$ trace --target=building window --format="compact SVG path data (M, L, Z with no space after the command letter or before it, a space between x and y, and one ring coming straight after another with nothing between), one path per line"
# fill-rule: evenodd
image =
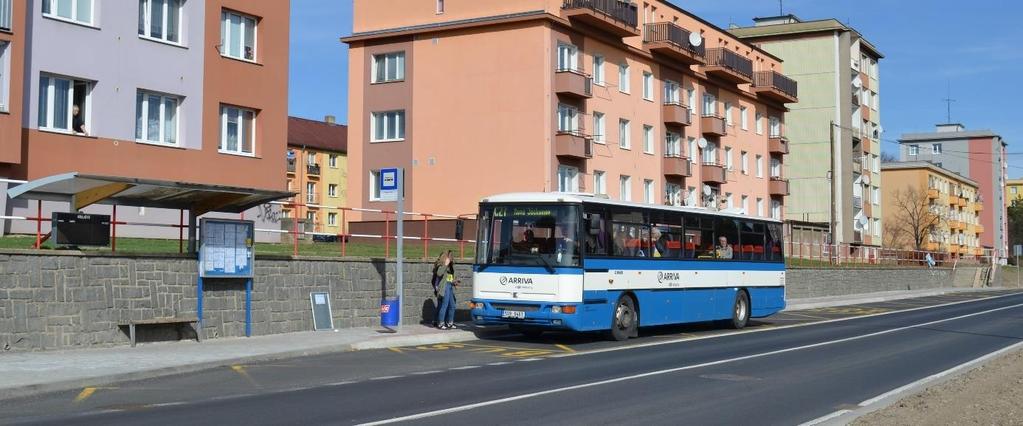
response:
M88 25L93 25L93 0L42 0L42 12L44 16L71 21Z
M932 154L939 155L937 154L942 154L942 144L938 143L934 143L936 144L932 144Z
M732 113L733 111L732 104L728 102L724 103L725 118L725 122L727 126L734 126L733 114Z
M606 119L604 113L594 111L593 114L593 140L595 143L606 144Z
M758 197L756 200L757 216L762 217L766 216L765 215L765 210L764 201L763 199Z
M316 166L317 164L317 154L312 152L308 153L307 154L307 165L312 166Z
M578 179L579 169L575 167L560 165L558 168L558 192L579 192L579 183Z
M369 201L381 201L380 175L380 170L374 170L370 172L369 181Z
M445 1L443 0L436 0L436 13L439 14L443 14L445 11Z
M0 0L0 29L2 29L10 31L12 28L12 4L14 0Z
M403 81L405 77L405 52L392 52L377 55L373 55L372 70L372 83L381 83L399 81Z
M405 139L405 110L377 112L372 113L371 128L371 142L380 142L401 141Z
M725 166L727 170L732 171L733 169L732 148L730 147L725 147L724 152L725 150Z
M305 196L306 200L306 204L317 204L316 193L316 184L313 182L307 182L306 187L306 192Z
M643 125L644 135L644 153L650 154L654 154L654 131L653 127L648 125Z
M594 182L594 194L606 194L606 173L603 171L595 170L593 174Z
M763 124L762 119L763 117L761 113L757 112L755 115L754 123L755 125L755 133L758 135L763 135Z
M178 145L178 111L180 100L176 97L138 90L136 98L136 120L135 135L136 141L140 142L173 145Z
M917 145L909 145L908 150L908 155L912 156L916 156L919 155L919 146Z
M337 224L337 213L332 212L327 214L327 222L328 226L336 226Z
M337 184L328 184L328 196L334 198L338 197L337 196Z
M769 137L775 138L781 136L782 132L780 118L772 116L769 119Z
M740 121L741 129L748 132L748 108L743 105L740 109Z
M306 213L306 221L309 223L316 224L316 213L311 211Z
M696 90L692 88L687 88L687 97L688 105L691 109L695 109L697 107L696 102Z
M727 209L732 209L734 208L733 195L732 193L726 191L725 196L725 204Z
M648 204L652 204L656 203L656 198L654 184L653 180L645 179L644 182L644 202Z
M741 202L740 206L743 211L743 213L748 215L749 213L749 209L748 196L746 195L741 195Z
M138 34L144 37L178 44L180 39L182 0L139 0L139 23Z
M718 164L717 157L717 143L712 141L708 141L706 148L703 149L703 162L706 164Z
M558 71L578 71L578 48L573 45L565 43L558 43Z
M713 94L705 93L703 97L703 107L702 112L703 116L711 117L717 115L717 111L716 107L717 101Z
M578 110L574 107L564 104L559 104L558 111L558 131L564 133L576 133L579 127L578 122Z
M877 205L881 204L880 203L880 191L879 187L875 186L874 185L871 189L871 200L872 204Z
M748 153L745 151L741 151L740 157L741 165L741 172L744 176L749 174Z
M621 64L619 67L619 91L623 93L630 93L630 75L629 66L626 64Z
M879 237L881 236L881 228L880 219L874 217L873 221L874 225L873 228L874 236Z
M665 157L682 157L681 137L678 133L670 132L666 132L665 141Z
M653 78L653 74L644 71L643 76L643 98L646 100L653 101L653 84L654 86Z
M698 201L696 187L691 186L687 188L685 201L685 205L688 206L694 207L698 205Z
M631 145L630 134L631 133L629 120L625 119L620 119L619 124L619 134L620 148L625 149L631 149Z
M603 86L606 84L605 79L604 68L604 64L605 60L603 56L599 55L593 55L593 83L597 85Z
M665 183L666 204L673 206L678 206L682 205L682 188L680 185L672 183Z
M0 111L8 112L9 94L9 89L10 85L9 78L10 69L9 52L9 43L0 41ZM6 0L0 0L1 3Z
M688 143L688 147L689 159L691 164L696 164L698 156L697 143L695 137L688 137L687 141Z
M680 90L680 86L675 81L666 80L664 83L664 103L674 105L681 105L680 95L681 96Z
M763 178L763 157L760 155L756 155L755 161L756 173L756 177L759 178Z
M780 201L772 198L771 203L771 218L780 220L782 216L782 206Z
M623 201L631 201L631 177L626 175L621 175L620 178L620 189L619 187L620 199Z
M251 110L231 106L221 105L221 136L219 150L225 153L248 155L254 155L255 135L255 123L256 113Z
M40 129L81 134L87 134L91 116L90 107L92 84L86 81L46 75L40 77L39 94L39 110L38 125Z
M338 155L332 154L331 153L328 157L328 166L333 169L339 168L338 167Z
M778 158L772 157L770 160L770 176L773 178L780 178L782 173L781 166L781 162Z
M235 12L231 12L224 10L221 15L221 43L220 52L223 56L250 61L256 61L256 41L257 21L255 17L245 15Z

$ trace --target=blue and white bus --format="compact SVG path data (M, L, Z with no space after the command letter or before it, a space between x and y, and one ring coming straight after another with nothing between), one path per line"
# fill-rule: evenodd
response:
M477 325L506 325L527 335L538 335L546 330L603 331L616 341L638 336L638 327L712 321L720 321L736 328L743 328L751 317L766 317L785 309L785 268L782 250L782 227L779 221L699 208L659 206L616 201L584 194L552 193L511 193L489 197L481 200L473 285L472 316Z

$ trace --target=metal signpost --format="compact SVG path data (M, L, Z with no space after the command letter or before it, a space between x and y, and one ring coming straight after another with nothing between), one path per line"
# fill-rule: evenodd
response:
M398 301L398 307L397 326L400 328L403 322L402 318L403 314L402 310L403 302L403 258L404 226L403 222L404 212L404 170L400 168L388 168L380 170L380 197L381 201L397 201L397 206L396 210L397 232L396 290Z
M200 223L199 272L197 294L197 317L201 332L203 324L203 297L204 279L211 278L246 279L245 314L245 335L251 338L252 308L252 295L254 264L254 222L250 221L203 218Z
M1016 258L1017 274L1017 288L1021 287L1020 286L1020 266L1019 259L1023 251L1023 244L1015 244L1014 247L1014 253ZM991 263L994 265L994 262Z

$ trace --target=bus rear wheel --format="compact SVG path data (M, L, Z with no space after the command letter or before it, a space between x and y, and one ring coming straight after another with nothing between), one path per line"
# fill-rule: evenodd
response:
M611 339L617 341L623 341L638 334L638 325L637 316L633 300L628 296L622 296L618 301L614 310L613 315L611 329L608 334Z
M742 290L739 290L736 295L732 311L733 316L729 324L733 329L742 329L747 325L750 317L750 306L749 297L746 291Z

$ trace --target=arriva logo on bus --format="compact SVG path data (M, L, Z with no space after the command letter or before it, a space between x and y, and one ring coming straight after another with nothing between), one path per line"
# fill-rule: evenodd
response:
M657 279L658 283L662 283L665 281L676 281L680 280L680 273L676 272L667 272L659 271L657 275Z
M524 277L513 277L501 276L499 281L501 285L516 284L533 284L532 278Z

